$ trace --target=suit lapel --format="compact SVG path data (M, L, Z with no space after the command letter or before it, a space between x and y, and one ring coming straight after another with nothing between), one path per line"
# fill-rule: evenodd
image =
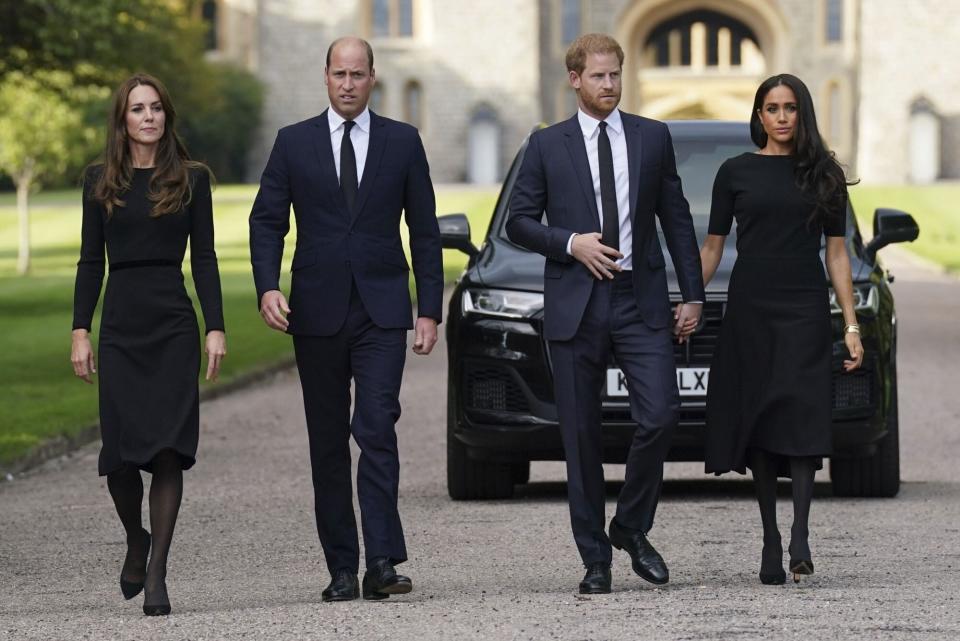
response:
M333 202L343 215L347 215L346 203L341 191L335 167L329 127L328 110L325 110L317 119L314 140L314 145L321 169L322 191L327 191L330 195Z
M370 116L370 127L368 147L363 173L359 184L355 210L353 216L355 220L359 216L373 187L385 146L387 137L387 131L384 120L371 111Z
M630 218L632 224L635 219L638 200L639 180L642 153L642 137L640 131L640 122L621 112L621 118L625 132L628 155L629 193Z
M567 123L565 134L567 148L583 193L588 203L591 214L591 227L600 232L600 222L599 213L597 209L595 192L586 149L578 118L575 114Z

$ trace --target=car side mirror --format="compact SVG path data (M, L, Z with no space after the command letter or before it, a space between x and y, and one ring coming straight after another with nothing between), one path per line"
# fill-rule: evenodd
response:
M461 251L472 258L479 253L478 248L472 244L469 220L464 213L456 213L439 216L437 220L439 225L442 247L448 249L455 249Z
M900 210L885 208L879 208L875 210L873 225L873 237L864 249L867 258L873 262L879 250L892 243L911 242L919 236L919 226L910 214Z

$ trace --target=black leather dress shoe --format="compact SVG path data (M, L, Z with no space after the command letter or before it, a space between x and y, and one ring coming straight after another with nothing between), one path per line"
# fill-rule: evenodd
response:
M611 592L611 574L610 565L603 563L595 563L588 566L585 576L579 585L579 594L607 594Z
M334 572L331 582L328 586L322 593L322 601L327 602L347 601L359 598L359 586L357 574L349 569L340 569Z
M362 590L364 600L380 600L385 599L392 595L410 593L413 588L411 578L397 574L391 562L387 559L375 559L369 566L363 577Z
M612 520L609 529L609 537L612 545L618 549L625 550L631 556L633 569L635 573L649 582L659 585L666 584L669 580L669 571L663 559L641 531L628 529L618 524L616 520Z

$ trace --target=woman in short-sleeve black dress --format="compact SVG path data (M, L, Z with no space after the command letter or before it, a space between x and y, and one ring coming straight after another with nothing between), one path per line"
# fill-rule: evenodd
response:
M810 96L800 79L782 74L766 80L757 92L751 124L752 137L760 150L725 160L715 179L708 237L701 251L705 283L713 277L734 219L737 224L737 260L730 280L728 304L711 369L707 403L706 471L718 474L750 466L755 480L765 535L760 577L764 583L784 583L782 548L776 522L776 485L778 475L793 477L794 515L790 547L790 568L795 578L813 572L807 525L815 472L831 449L832 344L828 286L820 256L821 238L826 235L826 263L847 323L848 370L859 366L863 356L854 311L849 260L845 246L846 182L842 170L820 140Z
M181 265L189 238L192 272L207 329L208 378L215 378L226 350L220 286L214 243L209 171L204 166L190 161L174 130L174 112L162 84L149 76L138 75L125 82L116 93L104 163L90 168L85 175L81 251L75 289L72 358L76 375L90 382L95 365L89 336L104 274L106 250L110 273L104 296L99 342L99 399L102 446L99 459L99 474L107 476L108 486L127 536L128 549L120 579L121 591L128 600L145 588L144 613L167 614L170 609L165 583L166 562L182 494L182 471L195 464L199 427L197 374L200 366L199 333L196 314L185 289ZM151 471L150 508L151 535L141 526L142 481L139 470Z

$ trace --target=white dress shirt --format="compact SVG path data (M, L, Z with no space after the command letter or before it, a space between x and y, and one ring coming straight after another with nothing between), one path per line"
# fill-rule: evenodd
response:
M615 109L605 118L607 135L610 140L612 153L619 223L619 249L623 257L616 262L624 270L632 270L632 228L630 218L628 152L622 119L619 110ZM603 212L600 187L598 143L600 121L578 109L578 119L584 138L593 185L601 230L603 223ZM567 254L571 253L573 234L567 242Z
M353 145L356 157L358 186L362 178L369 144L370 128L370 113L368 108L364 108L363 112L354 119L355 125L351 130L350 139ZM327 111L331 139L331 143L338 181L340 177L340 158L345 119L332 108Z

